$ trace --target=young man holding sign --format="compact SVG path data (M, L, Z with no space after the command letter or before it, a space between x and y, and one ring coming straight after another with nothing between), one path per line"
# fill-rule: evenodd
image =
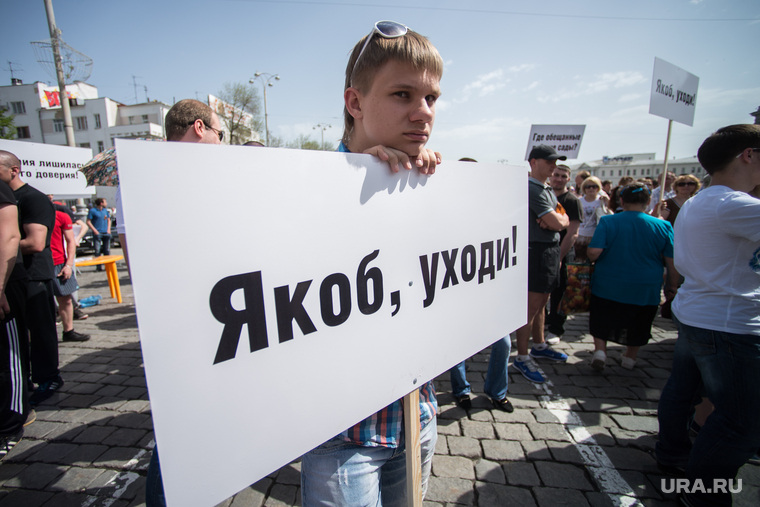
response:
M339 151L371 154L388 163L392 171L417 169L424 174L433 174L442 157L425 147L431 133L435 116L435 103L439 96L443 62L437 50L427 39L401 24L389 21L379 21L368 36L356 43L347 66L344 93L344 133ZM302 461L302 504L306 507L317 505L406 505L406 465L402 402L398 400L304 455ZM429 382L420 388L420 435L422 459L422 490L424 496L437 437L435 420L437 405L433 385Z

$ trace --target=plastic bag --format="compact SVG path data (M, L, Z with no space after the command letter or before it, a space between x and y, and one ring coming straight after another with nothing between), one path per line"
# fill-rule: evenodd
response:
M559 311L565 315L588 312L590 307L591 287L591 278L593 271L593 267L591 263L587 262L567 263L567 282L565 291L561 301Z
M95 295L79 300L79 305L81 308L85 308L93 306L100 304L102 297L99 295Z

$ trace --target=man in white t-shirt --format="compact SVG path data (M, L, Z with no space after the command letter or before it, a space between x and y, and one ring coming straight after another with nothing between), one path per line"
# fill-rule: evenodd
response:
M731 505L731 495L727 488L716 487L735 478L739 468L760 448L760 199L747 194L760 184L760 125L733 125L719 130L704 141L698 152L699 162L712 177L712 184L683 205L675 226L674 259L676 268L685 279L671 306L679 331L671 374L661 396L658 409L660 429L656 452L657 461L665 471L684 473L692 486L700 479L709 493L693 492L684 494L683 504L696 506ZM688 424L699 396L706 396L716 407L700 430L693 445L688 434ZM676 291L675 287L668 286L669 297Z

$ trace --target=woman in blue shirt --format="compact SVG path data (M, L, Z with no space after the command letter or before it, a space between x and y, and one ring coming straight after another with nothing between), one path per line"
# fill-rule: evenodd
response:
M650 190L642 183L634 183L625 187L621 193L623 212L602 217L588 248L588 258L595 262L591 288L590 331L594 339L595 349L591 366L600 372L606 364L606 342L611 341L627 346L620 365L627 369L634 369L638 349L647 343L651 336L651 326L660 302L660 295L663 279L663 266L668 270L668 289L676 286L674 279L677 275L673 263L673 230L670 222L648 215L646 211L650 198Z

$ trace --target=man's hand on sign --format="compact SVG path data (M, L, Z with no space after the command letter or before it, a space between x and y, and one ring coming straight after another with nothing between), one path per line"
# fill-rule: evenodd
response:
M377 145L366 150L362 153L374 155L384 162L388 162L390 168L394 173L399 172L402 166L405 170L411 170L415 165L421 173L431 175L435 173L435 167L443 161L440 153L424 148L417 157L410 158L407 154L399 150L381 145Z

